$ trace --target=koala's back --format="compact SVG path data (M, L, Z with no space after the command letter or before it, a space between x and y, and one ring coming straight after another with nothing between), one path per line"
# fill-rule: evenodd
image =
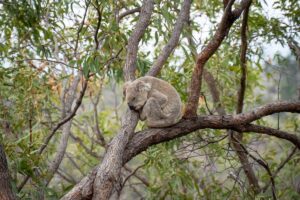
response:
M152 84L151 85L151 90L157 90L162 93L168 97L168 102L165 108L163 109L168 113L172 113L173 117L178 118L178 120L180 120L182 113L182 105L180 97L178 93L174 87L172 85L165 81L151 76L145 76L138 79L142 80L141 81ZM151 92L150 90L150 94L151 96Z

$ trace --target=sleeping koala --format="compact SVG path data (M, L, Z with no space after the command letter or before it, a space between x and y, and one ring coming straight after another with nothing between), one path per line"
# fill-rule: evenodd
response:
M180 97L174 87L165 81L154 77L149 76L145 76L137 79L131 82L126 82L124 85L123 92L129 107L132 110L138 111L140 115L140 120L146 120L146 125L149 127L167 127L175 124L181 119L182 115L182 106Z

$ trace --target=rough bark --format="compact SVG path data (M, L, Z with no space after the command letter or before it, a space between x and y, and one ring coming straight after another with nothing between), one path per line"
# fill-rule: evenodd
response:
M204 129L208 128L213 129L229 129L240 132L253 132L273 136L282 139L286 140L292 143L300 150L300 138L295 134L288 133L284 131L258 125L240 123L242 124L235 123L235 118L240 118L242 114L234 116L229 115L219 116L214 115L208 116L201 116L191 119L182 120L181 122L172 127L163 129L149 129L138 133L132 138L125 151L124 156L124 163L128 162L132 158L148 148L153 145L172 140L173 139L187 135L187 134L200 129Z
M177 45L179 41L180 35L183 29L184 25L188 22L191 4L191 0L185 0L183 3L182 7L176 22L173 29L172 34L168 42L157 59L156 60L152 67L147 73L147 75L152 76L157 76L160 71L170 55L173 51Z
M118 193L121 189L120 176L122 166L122 162L124 150L129 140L133 134L138 121L138 113L134 112L128 109L122 118L122 126L120 130L108 146L107 151L100 166L97 170L96 176L95 180L93 184L93 199L97 200L104 199L109 199L114 188ZM129 39L127 47L127 54L126 61L123 72L124 72L124 77L126 81L135 80L136 63L138 47L139 42L144 34L147 27L149 25L154 3L153 0L144 0L141 10L140 14L139 19Z
M16 199L16 198L12 190L11 184L11 180L7 162L6 157L4 150L4 148L1 143L0 146L0 199L3 200L12 200Z
M238 18L241 14L244 9L250 4L251 0L243 0L241 3L239 8L233 11L231 10L234 0L228 2L221 20L215 33L213 37L206 46L200 53L197 57L196 62L192 76L190 85L188 93L188 98L184 117L186 118L195 117L197 114L198 100L200 96L202 78L203 69L206 63L209 59L217 50L226 36L227 36L230 29L232 25Z

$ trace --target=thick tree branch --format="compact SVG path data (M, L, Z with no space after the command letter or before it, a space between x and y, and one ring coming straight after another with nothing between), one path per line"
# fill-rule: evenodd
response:
M150 22L150 18L153 10L154 1L152 0L143 0L143 5L141 9L140 16L138 21L134 28L134 29L128 41L127 48L127 52L126 61L123 72L124 72L124 76L126 81L135 80L136 61L138 49L138 46L139 42L144 34L146 29L148 26Z
M128 109L124 114L122 121L122 126L119 132L108 145L107 151L100 166L97 170L95 181L93 183L93 191L92 198L96 200L104 200L109 199L114 188L116 191L120 191L121 187L120 177L121 169L123 165L122 160L125 148L129 140L133 134L138 121L138 113L134 112ZM129 39L127 47L127 53L126 62L123 70L125 81L135 80L135 75L137 55L139 41L140 41L146 29L150 22L150 19L153 9L154 0L144 0L142 8L140 14L139 19L133 30L132 34ZM72 192L71 190L70 196Z
M227 35L232 25L235 21L240 15L243 10L251 3L251 0L243 0L241 3L239 8L231 12L232 4L235 2L232 0L228 2L221 20L215 33L213 37L202 51L197 57L196 64L193 72L189 90L188 93L188 98L184 117L187 118L193 117L197 115L198 100L200 95L202 75L204 66L210 57L215 53L222 42Z
M153 145L168 141L173 139L187 135L187 134L200 129L204 129L208 128L213 129L231 129L235 131L242 132L254 132L268 135L276 137L282 139L286 140L292 143L300 149L300 139L297 135L271 128L257 125L249 124L235 124L235 117L227 115L224 116L208 116L202 117L200 116L195 119L191 119L183 120L179 123L172 127L163 129L149 129L138 133L132 138L125 151L124 158L124 163L128 162L131 159L138 154L144 151L149 147Z
M152 76L157 76L160 71L170 55L177 45L179 41L180 35L182 31L184 26L188 21L191 4L191 0L184 0L182 7L176 22L173 29L172 34L168 42L157 59L152 67L147 73L147 75Z

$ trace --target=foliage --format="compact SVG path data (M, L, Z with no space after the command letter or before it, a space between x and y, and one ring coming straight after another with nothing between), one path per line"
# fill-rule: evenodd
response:
M50 0L16 1L5 0L0 2L0 97L0 142L4 144L15 191L21 199L39 199L39 195L44 194L47 199L58 199L71 189L73 185L97 165L105 152L105 146L100 139L102 134L107 145L120 127L120 113L124 112L126 106L122 102L122 81L128 40L138 16L136 12L121 19L116 18L125 11L141 6L142 1L110 1L98 0L86 1L72 0L54 1ZM148 186L140 185L140 177L132 176L123 188L122 195L128 199L132 199L141 195L147 199L253 199L253 194L246 189L247 182L238 160L227 141L225 130L202 130L169 142L154 146L127 164L133 170L140 164L145 165L136 173L150 182ZM245 102L245 110L249 110L271 100L295 99L299 85L299 68L293 55L281 56L288 39L299 40L299 1L293 0L286 1L277 0L273 2L254 1L250 9L248 33L249 46L247 54L247 65L248 69ZM223 9L221 1L204 1L193 2L189 27L185 27L176 50L169 58L159 76L174 85L185 103L187 97L187 90L195 61L195 53L200 51L207 43L215 31ZM220 91L221 102L228 114L234 114L236 109L237 95L241 73L240 66L240 19L234 26L218 51L207 63L206 69L213 74ZM182 1L163 1L157 0L152 20L140 44L141 48L137 59L137 76L143 76L151 66L168 40L179 12ZM64 104L74 79L82 72L85 78L90 77L87 90L81 106L72 122L71 134L64 159L49 185L45 186L49 165L57 153L58 144L61 140L61 129L56 133L44 152L39 154L39 149L55 125L72 111L63 112ZM274 172L290 150L287 142L255 134L245 134L244 141L251 154L264 158L269 164ZM299 152L287 164L275 178L278 199L299 199L300 194L295 185L299 180ZM280 122L275 115L257 122L273 126L284 127L299 134L299 117L292 115L280 115ZM201 101L199 108L199 114L209 114L208 108L217 115L207 84L203 83L202 92L207 102ZM261 186L268 184L270 180L267 173L255 161L251 160ZM17 188L27 175L31 178L19 192ZM271 198L271 188L257 198ZM79 94L83 84L83 77L74 91ZM279 55L269 52L272 48L280 50ZM269 16L267 10L273 13L280 12L279 16ZM192 38L195 48L189 44L188 38ZM146 128L140 123L138 129ZM281 82L277 81L281 71ZM124 178L131 173L124 172Z

